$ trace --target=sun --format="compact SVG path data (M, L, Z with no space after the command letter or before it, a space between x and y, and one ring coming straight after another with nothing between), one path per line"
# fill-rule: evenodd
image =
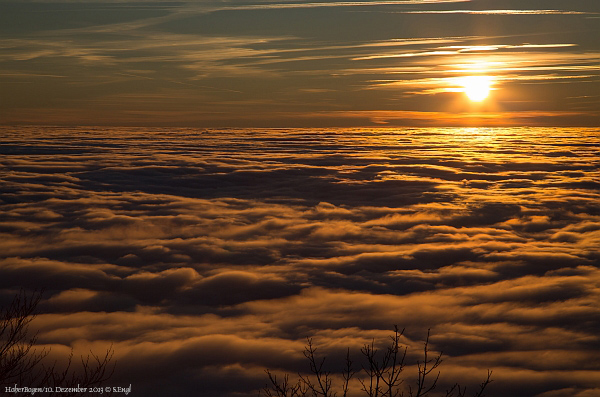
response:
M460 84L463 88L463 91L470 100L474 102L480 102L484 100L488 97L490 92L492 88L492 78L488 76L482 75L475 76L467 76L460 79Z

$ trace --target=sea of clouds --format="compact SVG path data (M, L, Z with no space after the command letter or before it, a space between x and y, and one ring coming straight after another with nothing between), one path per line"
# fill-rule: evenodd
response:
M132 385L134 396L255 396L267 380L264 369L295 374L309 370L301 349L310 336L332 372L341 371L348 346L359 368L361 346L366 343L386 344L394 324L406 329L402 341L408 348L407 383L413 382L415 362L431 328L431 350L444 352L439 391L458 381L472 389L494 370L487 396L585 397L600 394L600 199L600 130L532 128L465 129L198 130L180 129L2 127L0 147L0 303L7 304L20 288L45 291L33 327L39 331L38 343L52 349L52 358L67 355L71 346L78 355L113 347L117 366L111 383Z

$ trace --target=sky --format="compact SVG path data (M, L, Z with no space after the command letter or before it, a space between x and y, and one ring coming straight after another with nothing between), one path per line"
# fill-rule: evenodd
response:
M429 328L432 352L444 352L438 392L458 381L471 393L491 369L494 375L487 397L592 397L600 394L600 259L599 128L548 128L232 129L76 127L30 127L0 127L0 305L6 305L20 288L45 291L31 330L38 330L38 344L51 350L50 360L64 360L72 347L75 354L101 353L112 345L116 370L108 386L132 386L132 396L255 397L267 381L265 368L281 375L309 371L301 350L310 336L332 372L339 376L348 347L357 370L361 365L359 350L365 342L385 346L395 324L406 329L401 344L408 347L406 385L414 385L415 366Z
M595 0L514 0L250 1L0 1L0 124L175 126L208 127L300 127L397 125L408 126L597 126L600 122L600 3ZM470 101L465 94L464 79L470 76L486 76L491 94L481 102Z

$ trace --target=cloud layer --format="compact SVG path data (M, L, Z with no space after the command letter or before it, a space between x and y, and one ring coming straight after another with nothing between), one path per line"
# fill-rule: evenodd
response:
M493 369L495 381L489 396L592 396L600 387L598 358L600 213L598 175L598 129L426 129L238 130L55 128L2 128L0 188L0 253L0 297L5 303L19 286L46 291L35 326L40 329L39 342L52 347L56 355L114 345L119 366L114 382L131 383L139 395L251 396L265 384L264 368L293 372L307 370L301 351L306 336L312 337L332 364L343 357L347 346L357 350L372 339L385 341L394 323L407 328L404 341L415 359L429 327L434 349L445 352L441 382L445 385L459 381L473 386L484 378L487 368Z

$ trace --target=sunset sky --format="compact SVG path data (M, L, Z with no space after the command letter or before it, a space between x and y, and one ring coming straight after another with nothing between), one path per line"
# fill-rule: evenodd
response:
M599 125L600 119L600 3L596 0L480 0L344 1L134 1L0 1L0 124L238 126L493 125ZM491 89L488 99L473 103L464 93L463 78L471 76L487 76Z

